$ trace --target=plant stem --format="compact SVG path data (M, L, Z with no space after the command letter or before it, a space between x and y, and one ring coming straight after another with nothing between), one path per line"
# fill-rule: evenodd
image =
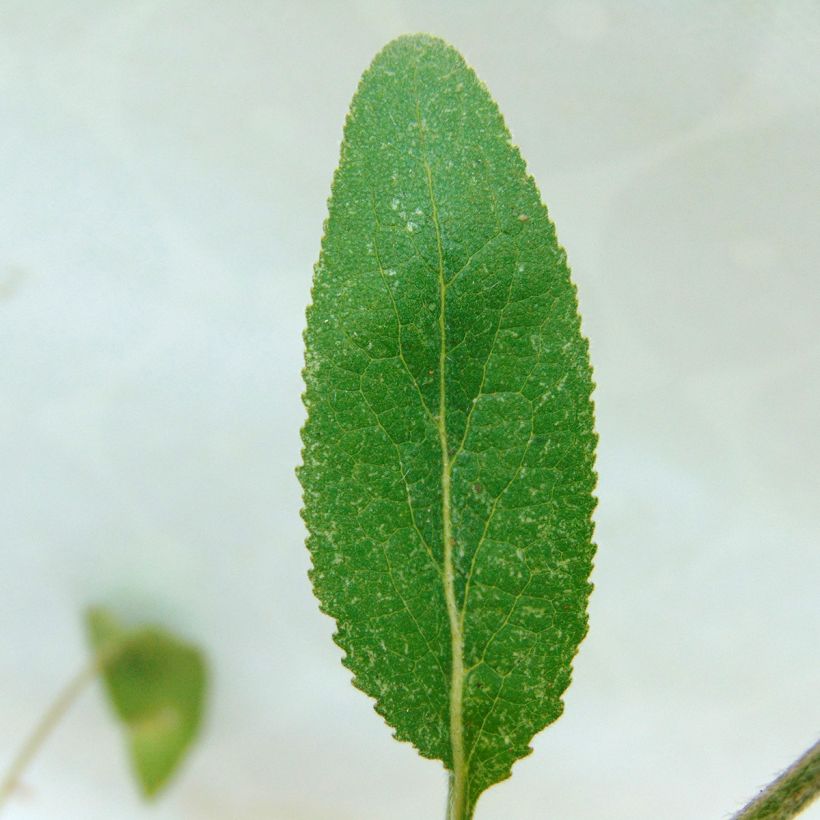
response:
M807 807L820 793L820 741L818 741L788 769L767 787L743 809L734 816L733 820L787 820L794 817Z
M25 770L54 729L90 682L94 680L111 657L111 652L96 653L91 660L63 689L49 707L17 753L0 784L0 811L18 786Z

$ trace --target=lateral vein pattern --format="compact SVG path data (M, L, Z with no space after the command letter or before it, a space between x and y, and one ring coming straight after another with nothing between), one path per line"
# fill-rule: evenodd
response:
M482 790L509 776L513 762L529 753L531 737L559 716L576 649L586 632L595 484L591 369L566 260L538 192L491 96L455 50L431 36L402 37L384 48L366 73L351 106L332 192L306 333L304 452L300 475L315 591L324 611L335 619L345 664L400 740L410 741L422 755L442 760L451 774L450 816L469 819Z

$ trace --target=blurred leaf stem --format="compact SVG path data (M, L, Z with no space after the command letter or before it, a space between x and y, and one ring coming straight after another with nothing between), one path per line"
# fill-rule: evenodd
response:
M0 783L0 812L20 783L23 773L58 724L85 689L98 675L115 654L121 651L125 643L111 647L92 656L91 660L81 670L60 692L38 722L13 759L5 775Z
M818 741L790 767L767 787L753 800L734 816L733 820L787 820L796 816L803 810L807 808L820 793L820 741Z

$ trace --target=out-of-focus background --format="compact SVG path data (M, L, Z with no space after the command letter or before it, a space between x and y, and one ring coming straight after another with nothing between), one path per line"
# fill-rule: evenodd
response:
M79 613L90 603L106 604L125 617L158 621L207 647L215 679L206 731L174 785L155 807L143 809L128 774L121 738L98 691L89 691L44 748L7 813L10 820L415 820L442 816L446 781L441 767L395 741L364 695L353 689L310 591L295 465L299 459L301 330L346 109L362 71L385 41L423 29L453 41L489 86L540 185L572 264L596 370L600 485L591 629L578 657L563 719L534 740L535 752L478 804L480 820L699 820L725 817L816 739L820 724L820 309L820 6L814 0L462 2L366 0L351 3L176 0L0 0L0 770L46 704L87 657Z

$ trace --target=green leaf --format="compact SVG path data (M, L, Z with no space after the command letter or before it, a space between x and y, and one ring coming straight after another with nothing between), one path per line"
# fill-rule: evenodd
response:
M529 753L532 736L559 716L576 649L586 632L595 476L591 370L567 263L540 196L492 98L456 50L438 39L420 35L399 38L382 50L363 77L347 120L307 320L302 482L314 589L324 611L336 619L345 664L400 740L411 741L423 756L440 759L451 772L450 817L467 818L482 790L509 776L513 762Z
M163 788L177 768L200 729L206 690L206 665L200 650L160 629L148 627L126 630L107 610L93 609L86 616L92 644L100 660L100 668L110 700L117 715L126 728L132 761L141 789L146 796L153 797Z

